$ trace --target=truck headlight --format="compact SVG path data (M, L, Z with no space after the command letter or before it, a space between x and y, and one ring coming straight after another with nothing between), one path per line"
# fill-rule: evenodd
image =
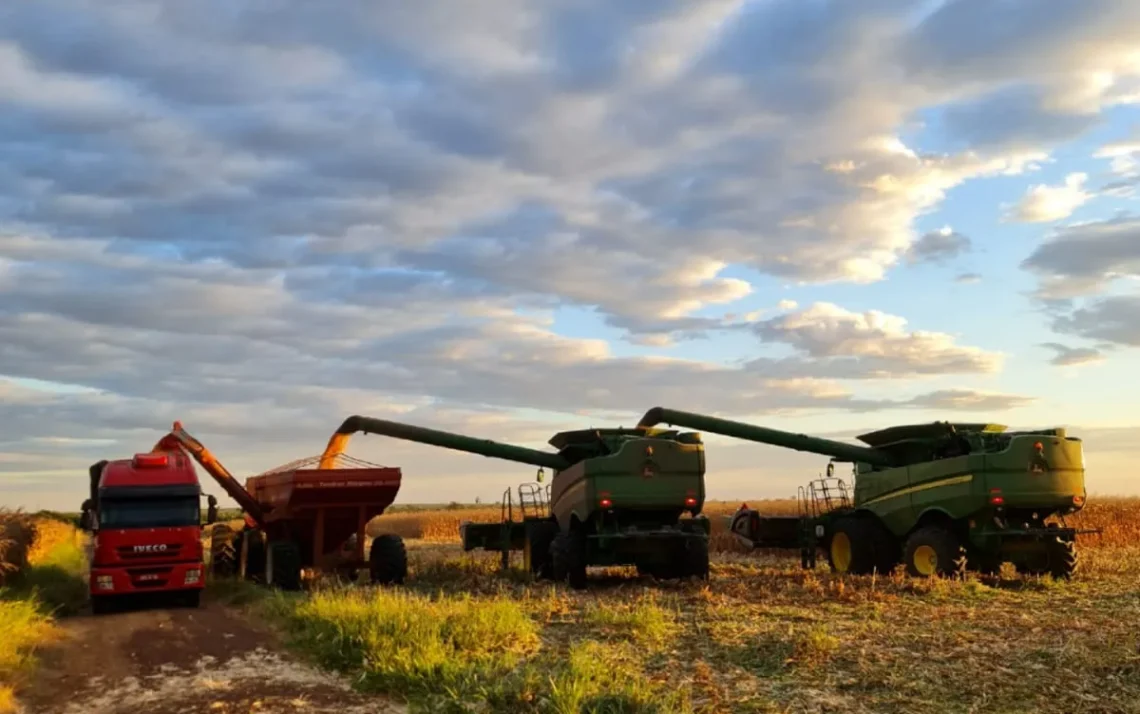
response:
M199 569L192 569L186 571L184 579L184 584L193 584L199 582L201 570Z
M113 590L113 578L109 575L99 575L96 579L97 587L101 590Z

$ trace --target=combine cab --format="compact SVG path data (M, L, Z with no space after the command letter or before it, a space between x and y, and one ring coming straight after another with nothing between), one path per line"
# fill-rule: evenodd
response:
M758 547L800 548L805 568L814 566L816 547L825 548L833 571L855 573L888 572L901 562L910 574L923 577L972 569L988 573L996 572L1004 562L1011 562L1022 572L1069 578L1077 569L1076 536L1100 531L1067 527L1063 518L1082 509L1086 500L1082 443L1059 428L1009 433L1002 425L943 422L892 427L859 436L866 447L658 407L646 412L638 426L648 427L662 422L832 457L827 476L801 491L799 518L765 517L745 507L731 517L730 526L736 535ZM854 483L853 495L834 475L834 463L853 463Z

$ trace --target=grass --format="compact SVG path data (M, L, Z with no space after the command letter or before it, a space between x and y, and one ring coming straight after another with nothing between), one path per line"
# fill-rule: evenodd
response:
M0 525L8 526L18 518L27 529L27 538L19 542L20 554L14 557L9 549L5 554L5 561L20 566L8 568L8 576L0 590L0 714L17 711L15 692L35 668L35 649L58 637L59 631L54 621L54 615L74 613L82 608L86 600L86 585L83 578L85 559L78 532L73 525L48 517L8 513L0 513Z
M1140 499L1098 498L1072 524L1106 529L1103 535L1081 538L1082 573L1069 583L1005 572L997 577L916 580L899 573L883 576L834 576L822 562L815 571L800 570L797 553L741 552L720 519L740 503L708 504L714 532L710 583L657 582L637 576L632 568L593 569L591 589L579 592L548 583L528 583L518 570L501 577L496 553L462 553L457 546L460 521L497 521L498 507L388 513L370 524L368 533L396 532L408 539L411 576L402 589L321 585L311 596L256 593L247 596L281 625L293 645L319 663L350 675L360 688L407 700L414 711L555 713L668 712L708 714L715 712L1140 712L1140 519ZM794 513L794 501L748 502L770 513Z

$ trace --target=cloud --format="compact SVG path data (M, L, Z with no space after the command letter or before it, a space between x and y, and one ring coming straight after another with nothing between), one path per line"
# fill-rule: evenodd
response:
M1050 222L1068 217L1078 208L1094 196L1083 189L1088 177L1086 173L1073 173L1066 176L1064 184L1056 186L1037 184L1030 187L1022 199L1006 215L1007 220L1022 222Z
M1085 347L1075 348L1057 343L1046 343L1041 345L1055 352L1054 356L1050 360L1050 364L1057 366L1075 366L1102 362L1105 358L1104 354L1098 349Z
M735 327L742 303L763 279L789 284L878 282L907 260L951 259L969 248L963 235L918 235L914 222L940 208L948 192L973 181L1028 173L1048 158L1051 145L1085 130L1105 108L1135 100L1140 20L1134 3L1013 2L877 0L820 9L797 1L532 4L506 0L475 8L449 2L265 5L235 13L226 5L45 0L0 8L0 374L84 386L62 393L20 381L5 388L0 430L21 469L43 468L35 456L64 448L78 460L107 450L69 440L112 439L125 450L180 417L234 452L262 443L249 468L282 461L351 412L366 412L538 438L545 430L666 401L723 414L841 413L1022 404L971 392L926 394L911 377L993 375L1003 357L939 332L912 329L898 316L819 303ZM612 341L568 336L564 309L599 316L610 334L651 347L731 329L763 339L744 364L631 356ZM935 137L901 133L933 111L952 129L947 151L928 150ZM1101 279L1096 265L1073 273L1046 256L1041 265L1066 280Z
M968 272L960 274L955 277L955 282L961 284L975 284L981 282L982 276L977 273Z
M910 400L909 405L918 408L944 410L961 410L987 414L1019 407L1032 405L1037 399L1023 396L958 389L948 389L925 394Z
M754 323L751 328L762 340L789 344L805 357L822 363L857 364L860 371L879 377L898 377L931 374L970 373L981 374L998 372L1003 364L1003 355L974 347L957 345L953 336L944 333L924 331L909 331L905 318L877 311L852 312L831 303L817 303L800 311Z
M1084 306L1056 316L1053 325L1057 332L1129 347L1140 347L1140 295L1120 295L1093 301Z
M1058 228L1022 262L1021 267L1037 274L1042 283L1039 293L1044 298L1069 298L1080 295L1100 293L1116 280L1140 275L1140 217L1123 213L1106 220L1084 222Z
M909 251L909 257L912 262L929 262L940 263L958 256L971 250L972 242L968 237L954 231L947 226L939 230L926 233L913 244Z

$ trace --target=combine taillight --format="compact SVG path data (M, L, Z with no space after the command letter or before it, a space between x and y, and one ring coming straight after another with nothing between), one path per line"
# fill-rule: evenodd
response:
M994 488L990 490L990 496L989 501L991 505L997 505L999 506L1004 504L1004 498L1002 494L1000 489Z
M611 508L613 504L611 499L607 498L602 498L599 502L600 508Z
M687 497L685 500L685 505L691 507L696 506L697 502L697 499L692 497Z

